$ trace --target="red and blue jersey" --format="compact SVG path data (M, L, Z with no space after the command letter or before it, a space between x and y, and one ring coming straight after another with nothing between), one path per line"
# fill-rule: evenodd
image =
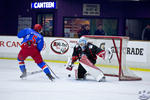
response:
M20 43L23 44L27 42L27 41L31 41L37 45L37 48L40 52L42 50L44 43L43 36L37 32L30 28L26 28L22 30L17 34L18 38L23 38L23 41Z

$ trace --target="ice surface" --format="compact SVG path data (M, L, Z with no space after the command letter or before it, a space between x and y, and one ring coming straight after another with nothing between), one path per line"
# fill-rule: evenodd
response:
M21 73L19 69L17 60L6 60L0 59L0 100L139 100L139 91L144 91L142 90L150 91L150 72L134 72L139 76L141 76L143 80L141 81L118 81L118 78L106 77L106 82L97 82L91 78L87 81L78 81L74 79L73 75L69 78L67 77L69 72L66 71L63 63L54 63L46 62L60 78L61 79L57 79L53 82L49 81L48 79L44 73L34 74L36 75L29 76L24 80L20 79L19 77ZM32 71L39 70L41 69L32 61L26 61L26 66L28 71Z

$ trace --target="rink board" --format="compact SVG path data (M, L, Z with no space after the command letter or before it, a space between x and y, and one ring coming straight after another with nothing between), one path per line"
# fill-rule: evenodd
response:
M67 61L68 57L70 57L72 53L73 49L73 48L76 44L78 40L78 38L59 38L49 37L45 37L44 39L45 43L44 48L42 51L42 55L44 59L54 61L63 62ZM130 50L127 55L127 63L129 67L130 65L133 70L144 69L142 70L148 69L149 71L150 67L150 63L148 59L150 59L150 54L148 51L150 48L150 42L134 41L129 41L128 43L128 47ZM20 46L22 39L19 39L15 36L0 36L0 58L17 58L17 56L19 52L20 48ZM97 63L99 65L103 65L103 67L105 67L110 66L108 62L108 64L103 62L99 57ZM116 65L114 64L111 68Z

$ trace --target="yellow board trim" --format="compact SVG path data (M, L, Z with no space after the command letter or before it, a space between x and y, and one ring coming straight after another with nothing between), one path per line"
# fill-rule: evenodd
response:
M129 70L137 71L141 71L150 72L150 69L142 68L128 67L131 69ZM110 68L118 68L118 66L106 65L96 64L97 67L101 67ZM64 61L52 60L43 60L46 62L61 63L62 63L66 64L67 62L68 61ZM14 60L18 60L15 58L0 58L1 59ZM31 59L25 59L28 61L34 61ZM77 61L75 64L79 64Z

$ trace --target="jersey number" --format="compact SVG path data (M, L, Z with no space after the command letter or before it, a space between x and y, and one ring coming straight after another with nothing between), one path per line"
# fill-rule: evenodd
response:
M38 37L34 35L32 38L33 42L36 43L36 38Z

